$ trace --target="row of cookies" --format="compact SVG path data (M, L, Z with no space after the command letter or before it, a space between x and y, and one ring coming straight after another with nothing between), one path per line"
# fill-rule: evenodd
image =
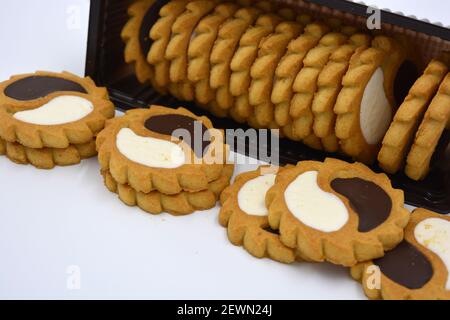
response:
M138 109L129 111L123 116L108 121L105 129L98 135L97 142L98 156L105 185L112 192L117 193L121 201L130 206L137 206L147 212L154 214L165 212L175 215L184 215L214 207L223 189L228 186L235 167L227 162L228 149L223 140L222 132L214 129L210 120L205 117L199 117L183 108L173 109L152 105L149 109Z
M363 284L364 290L369 298L398 299L450 299L450 218L418 208L412 215L404 207L402 190L393 189L387 175L376 174L360 163L351 164L333 159L328 159L324 162L303 161L294 166L287 166L283 168L261 167L257 170L239 175L231 186L225 189L221 196L222 206L219 217L220 224L226 228L230 242L245 249L254 256L260 258L267 257L283 263L304 262L321 262L326 261L351 268L351 275Z
M17 163L24 164L29 163L39 168L50 169L57 165L70 165L79 163L82 159L96 156L95 140L97 135L104 127L106 120L112 118L115 113L115 108L109 99L107 89L98 87L90 78L81 78L69 73L36 72L38 73L14 76L4 82L0 83L0 153Z
M121 35L127 43L125 54L126 62L136 62L136 75L141 82L150 81L161 93L168 93L182 100L193 101L219 116L227 116L256 128L278 128L284 136L320 150L343 153L365 163L373 163L380 151L381 143L391 123L397 105L401 104L415 76L402 79L409 52L403 40L360 32L356 28L343 25L336 21L313 21L312 15L299 13L289 8L283 8L270 1L196 1L178 0L170 1L159 10L159 19L153 24L148 23L148 12L152 12L153 0L140 0L130 7L130 18ZM386 157L398 157L385 148L379 155L381 166L387 169L392 161ZM395 146L407 149L411 143L395 138ZM418 82L429 74L437 62L433 61ZM407 168L406 173L415 180L418 174ZM417 88L413 87L405 102L417 93ZM429 163L422 161L421 166L427 169Z

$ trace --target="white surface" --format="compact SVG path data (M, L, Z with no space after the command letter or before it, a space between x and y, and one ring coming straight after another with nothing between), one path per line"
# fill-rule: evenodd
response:
M17 112L14 114L14 118L27 123L42 125L55 125L78 121L91 113L95 109L91 101L79 96L63 95L54 98L47 103L38 108Z
M179 218L175 218L168 215L152 216L124 205L103 186L96 159L84 161L81 165L47 171L37 170L30 166L19 166L0 156L0 294L0 298L207 298L337 299L364 298L360 285L351 280L346 269L325 264L299 264L287 266L267 260L259 260L251 257L243 249L230 245L224 230L217 222L218 209ZM40 69L57 71L67 70L83 76L84 70L88 22L89 0L2 0L0 14L0 40L3 48L0 63L0 82L13 74L31 72ZM393 1L369 0L383 7L388 5L410 13L416 12L449 25L448 16L450 2L439 0ZM67 285L68 277L67 271L81 271L81 290L69 290ZM239 171L252 170L255 166L239 166Z

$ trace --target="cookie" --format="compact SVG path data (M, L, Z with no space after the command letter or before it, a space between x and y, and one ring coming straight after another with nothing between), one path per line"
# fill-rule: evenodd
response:
M296 254L294 250L285 246L280 240L279 234L275 231L270 229L267 216L268 212L265 203L266 192L272 187L275 181L276 175L276 171L270 171L270 167L260 167L259 169L251 172L247 172L237 176L233 184L224 190L221 196L221 201L222 207L219 216L219 221L221 225L227 229L228 238L232 244L239 246L243 246L249 253L258 258L262 258L266 257L284 263L293 263L296 259Z
M353 266L360 262L384 256L384 252L392 249L403 240L403 230L409 219L409 212L405 209L403 192L392 188L390 181L386 175L373 173L370 169L359 163L351 164L333 159L327 159L324 163L311 161L300 162L295 168L288 169L278 174L275 185L267 192L266 203L269 209L269 223L272 229L279 230L282 242L287 246L298 251L302 259L315 262L328 261L332 263L347 266Z
M129 20L126 24L121 33L121 37L125 44L125 50L124 52L125 62L129 64L134 64L135 74L139 82L142 83L149 81L153 82L154 74L153 68L147 61L147 56L151 45L149 35L152 22L152 17L151 8L155 1L156 0L141 0L133 3L128 9Z
M189 43L193 32L199 21L213 10L218 2L214 0L200 0L189 2L186 6L185 11L177 18L172 26L172 30L171 37L166 50L165 58L170 61L169 78L172 83L179 83L183 89L181 92L181 99L188 101L192 101L195 95L193 86L187 78L187 52L189 47Z
M393 174L401 170L405 162L408 151L411 145L420 122L431 100L436 93L441 83L448 71L447 65L437 60L432 60L421 77L416 81L402 105L398 109L392 122L383 140L381 149L378 155L378 161L381 168L386 172Z
M274 120L274 106L271 100L271 95L274 79L276 69L281 59L284 55L291 40L295 38L303 31L303 27L299 23L293 22L282 22L276 28L275 32L267 37L261 42L257 57L251 68L251 82L249 90L249 102L254 108L254 122L261 127L268 127Z
M425 178L429 171L431 159L442 135L446 129L450 129L450 73L448 73L439 88L438 92L431 102L420 126L417 132L411 149L408 155L405 171L407 176L414 180L421 180Z
M210 57L213 46L218 34L219 28L223 23L235 13L238 7L235 3L225 3L217 5L214 11L200 21L193 33L190 42L188 50L188 80L193 83L195 87L195 100L199 103L205 105L211 102L215 97L215 90L211 88L209 81L210 75Z
M138 109L129 111L122 117L110 121L105 129L99 135L97 141L97 148L102 171L109 171L115 180L122 185L128 185L138 192L147 193L157 191L169 195L177 194L182 191L195 192L206 190L209 183L220 177L227 155L227 149L223 141L223 132L213 129L211 121L205 117L199 117L183 108L173 109L157 106L152 106L148 109Z
M66 166L78 164L84 159L93 157L97 154L94 140L85 144L77 145L71 145L66 148L44 148L36 149L25 147L19 143L11 142L7 142L0 138L0 155L5 155L12 161L18 164L30 164L39 169L52 169L56 166Z
M219 32L211 53L210 61L211 65L210 82L211 87L216 90L216 101L219 107L226 109L230 109L234 102L233 97L230 92L230 80L231 72L230 65L239 43L242 36L249 26L253 25L257 18L261 14L261 10L250 7L246 7L238 10L233 17L229 19L220 27Z
M155 191L148 193L139 192L135 190L127 184L119 184L108 171L102 171L104 182L110 192L117 193L121 201L130 206L136 206L145 211L152 214L159 214L165 212L177 216L190 214L196 211L206 210L215 207L221 193L228 185L233 174L234 165L226 165L223 169L223 171L218 179L209 183L207 189L199 192L187 192L183 191L178 194L172 195L168 195Z
M185 11L186 5L189 1L187 0L172 0L162 7L159 12L160 18L155 22L150 30L150 38L152 42L147 58L148 63L154 67L154 81L157 88L163 88L163 90L169 90L172 95L177 96L178 94L176 86L170 83L170 62L165 58L166 50L172 35L172 26L178 17L180 15Z
M271 99L275 106L275 120L278 125L282 126L287 125L290 119L289 112L290 103L293 95L293 89L292 87L296 76L303 67L303 60L311 49L317 45L320 40L327 32L328 28L325 24L317 23L313 23L306 26L304 33L297 38L289 43L287 52L281 60L275 72L275 79L273 87Z
M373 261L360 264L352 268L351 273L354 280L361 281L366 295L372 299L397 300L450 300L450 217L441 215L424 209L416 209L411 216L411 220L405 230L405 240L393 250L389 252L383 257Z
M96 135L103 129L106 120L113 117L115 112L114 106L109 99L106 88L97 87L90 78L81 78L69 73L37 72L32 74L17 75L0 84L0 137L8 142L21 144L25 147L34 149L49 148L65 149L72 145L85 144L95 140Z
M260 43L264 38L273 33L276 27L282 20L278 15L272 14L264 14L259 17L254 25L248 28L240 39L239 46L230 64L231 71L230 82L230 92L235 98L234 104L230 110L230 114L237 122L244 122L250 117L253 112L253 108L249 103L248 91L251 81L250 71L253 64L257 57Z
M360 50L353 56L348 70L343 79L343 87L337 99L334 111L337 115L335 131L337 136L341 141L341 150L347 155L359 161L369 164L373 163L379 151L382 140L392 120L395 101L393 90L394 75L401 62L399 58L401 50L393 39L383 36L377 36L372 43L372 47L364 51Z
M318 45L308 52L303 62L303 67L296 76L292 88L294 94L292 97L289 109L289 114L293 121L292 125L293 135L298 139L303 139L312 134L313 118L313 114L311 108L315 93L317 89L317 80L324 66L328 63L329 57L334 50L349 39L343 34L333 32L325 35L319 42Z
M348 43L344 44L335 50L331 55L328 62L319 75L317 81L317 88L313 98L311 110L314 116L313 131L314 135L321 139L324 150L328 152L337 152L339 148L339 139L336 137L334 128L336 120L336 116L333 111L334 106L338 95L342 87L342 79L347 71L352 56L357 48L362 47L369 47L371 40L371 36L360 33L351 36Z

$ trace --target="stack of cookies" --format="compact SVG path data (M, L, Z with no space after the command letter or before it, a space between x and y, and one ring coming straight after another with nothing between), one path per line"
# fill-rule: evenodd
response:
M158 20L153 24L152 0L139 0L129 8L130 19L121 34L126 43L125 58L128 63L135 63L136 77L142 82L149 82L163 94L170 94L181 100L193 101L217 116L230 117L241 123L245 122L255 128L280 129L281 135L315 149L344 154L367 164L374 163L380 151L383 139L390 126L395 126L386 138L379 157L381 165L389 173L403 168L398 159L405 151L392 155L391 149L409 150L411 137L417 133L417 138L406 165L406 172L412 179L422 179L427 171L434 144L442 134L442 123L448 124L448 105L441 107L446 97L446 85L442 87L434 105L424 118L433 124L437 117L441 125L424 125L417 131L414 123L423 116L425 109L447 71L434 69L437 61L432 61L423 77L433 77L433 85L422 87L420 78L404 102L410 86L416 79L417 69L410 60L416 60L413 51L402 37L395 38L361 31L336 19L320 21L307 8L299 12L291 8L281 7L274 1L171 0L160 8ZM421 104L414 109L414 120L404 118L412 104ZM394 134L399 123L407 123L400 139ZM407 104L394 118L397 109L402 103ZM433 136L430 142L425 136L424 131Z
M255 257L262 258L266 257L283 263L304 262L326 262L351 268L351 274L356 280L361 281L368 297L375 299L450 299L450 218L420 208L411 215L404 207L403 191L392 188L389 178L384 174L376 174L363 164L358 163L350 164L336 159L328 159L324 162L305 161L285 168L261 167L255 171L239 175L233 184L224 190L221 197L222 208L219 217L220 224L226 227L229 241L238 246L242 246Z
M234 166L226 163L229 148L224 143L222 131L214 129L210 120L205 117L198 117L184 108L172 109L153 105L149 109L138 109L126 112L125 116L109 120L106 127L99 135L97 141L98 156L106 187L112 192L117 193L120 199L129 206L137 206L147 212L154 214L165 212L175 215L186 215L196 211L209 209L215 206L221 192L228 186L234 170Z
M95 140L97 135L104 127L106 120L112 118L115 113L114 106L109 99L107 90L96 86L90 78L81 78L69 73L36 72L38 73L13 76L10 80L0 83L0 153L19 164L31 164L38 168L50 169L57 165L65 166L79 163L82 159L96 156Z

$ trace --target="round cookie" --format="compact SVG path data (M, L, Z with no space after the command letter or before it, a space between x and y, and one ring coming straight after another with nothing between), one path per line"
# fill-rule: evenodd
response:
M150 39L152 40L152 44L148 53L147 60L149 64L153 66L154 70L154 81L157 88L163 88L163 90L169 90L172 95L180 97L178 90L178 87L170 82L170 62L165 58L166 50L172 35L172 27L178 16L184 12L186 5L189 1L187 0L172 0L162 7L159 12L160 17L152 27L150 31Z
M90 158L96 155L96 148L94 140L85 144L77 145L71 145L66 148L44 148L36 149L25 147L20 144L13 142L7 142L0 138L0 155L5 155L12 161L18 164L30 164L40 169L51 169L57 166L66 166L78 164L84 159Z
M178 194L182 191L195 192L206 190L209 183L220 177L227 155L228 150L223 140L223 132L213 129L211 121L205 117L198 117L184 108L172 109L152 105L149 109L139 109L128 111L123 117L112 120L97 138L97 148L102 171L109 171L116 181L120 184L129 186L139 192L148 193L155 190L168 195Z
M315 93L311 108L314 115L314 120L313 129L314 135L321 139L324 150L328 152L337 152L339 148L339 141L335 134L335 126L336 116L333 111L334 106L338 95L342 87L342 79L347 71L352 56L357 48L362 47L366 47L370 45L371 37L368 35L360 33L350 37L349 42L336 49L331 55L327 64L322 70L317 80L317 89Z
M253 64L257 57L260 42L274 31L276 27L282 20L278 15L272 14L264 14L259 17L254 25L248 28L241 38L239 43L239 47L231 61L230 92L235 98L234 104L230 110L230 114L237 122L245 122L251 115L253 111L253 107L249 103L248 91L251 81L250 71Z
M224 24L220 26L219 32L211 53L210 61L211 65L210 82L211 87L216 90L216 101L219 107L226 109L230 109L234 103L234 99L230 92L230 80L231 72L230 65L239 43L242 36L249 26L253 25L256 20L261 13L261 10L250 7L246 7L238 10L233 17L228 19Z
M450 73L448 73L440 86L438 92L431 102L426 112L423 120L416 134L414 142L407 158L407 164L405 170L407 176L414 180L421 180L425 178L429 171L431 159L442 135L446 129L446 128L450 130Z
M325 35L319 42L316 47L309 51L303 62L303 66L297 75L293 83L292 89L294 94L292 98L289 110L289 114L293 122L292 124L293 136L300 140L305 138L312 134L313 118L313 114L311 108L315 93L317 89L317 80L322 70L327 63L332 52L338 47L347 41L348 38L342 34L333 32Z
M133 188L126 184L120 184L116 182L111 174L107 171L102 171L104 182L110 192L117 193L121 201L130 206L137 206L148 213L155 214L159 214L165 212L177 216L190 214L196 211L206 210L215 207L221 193L228 185L233 174L234 165L226 165L223 169L220 177L216 180L209 183L207 189L199 192L187 192L183 191L174 195L168 195L155 191L148 193L137 192Z
M269 171L270 167L260 167L259 169L251 172L247 172L237 176L233 184L223 191L221 198L222 207L219 216L219 221L221 225L227 229L228 238L232 244L239 246L243 246L249 253L258 258L262 258L267 257L283 263L291 263L295 261L296 257L295 250L287 247L280 241L279 236L275 231L270 229L267 216L268 211L265 205L265 197L268 190L275 183L276 172Z
M379 166L386 172L393 174L397 172L401 169L405 162L408 151L414 138L415 133L430 101L436 93L441 83L448 71L447 65L437 60L432 60L421 77L416 81L402 105L398 109L392 122L383 140L381 149L378 155Z
M14 76L0 84L0 137L6 141L12 143L16 142L28 148L40 149L45 147L62 149L67 148L72 144L85 144L95 140L95 136L103 129L106 120L113 117L115 112L114 106L109 99L106 88L99 87L89 78L81 78L69 73L35 72L37 73Z
M398 246L383 257L373 261L360 264L351 269L352 276L356 281L361 281L366 295L371 299L398 300L450 300L450 217L441 215L424 209L416 209L411 216L411 220L405 230L405 240Z
M334 111L337 115L335 131L337 136L341 141L341 151L359 161L369 164L373 163L380 148L381 142L392 120L395 101L393 90L393 84L396 72L402 63L402 51L394 39L383 36L377 36L372 43L372 47L364 51L360 50L353 56L348 70L343 79L343 87L337 99Z
M187 77L187 54L192 34L199 21L213 10L218 2L214 0L199 0L197 1L192 1L187 4L184 12L177 18L172 26L171 38L167 46L165 56L166 60L170 61L169 76L170 81L173 83L179 84L181 89L181 94L180 98L186 101L192 101L195 95L193 86Z
M281 60L275 72L275 79L273 87L271 99L275 106L275 120L278 125L283 126L288 124L290 120L289 113L290 104L293 94L293 89L292 87L296 76L303 67L303 60L311 49L317 45L321 38L325 35L328 30L326 25L319 23L313 23L306 26L304 33L300 35L297 39L293 40L289 43L287 52Z
M280 232L282 242L290 248L297 249L302 259L309 261L326 261L345 266L353 266L360 262L383 256L385 251L393 249L403 238L403 230L409 219L409 212L403 207L404 203L403 192L392 188L391 184L386 175L374 173L364 165L358 163L352 164L333 159L327 159L325 163L309 161L301 162L294 168L285 170L278 175L274 187L267 192L266 203L269 208L269 222L271 227Z
M150 10L155 1L156 0L141 0L133 3L128 9L129 20L126 24L121 33L121 37L125 44L125 49L124 54L125 58L125 62L129 64L134 63L135 70L135 74L139 82L142 83L149 81L153 82L154 75L154 71L151 65L147 61L147 56L151 45L149 36L152 20L152 14Z
M293 22L282 22L276 28L275 32L267 37L261 42L257 58L251 68L251 84L249 90L249 102L254 108L254 113L249 121L258 127L269 127L274 120L274 106L271 100L271 96L276 68L287 49L289 42L296 37L303 31L303 27L299 23Z
M193 33L190 42L188 52L188 78L194 85L195 89L195 100L203 105L210 103L215 97L215 90L211 88L209 80L210 76L210 57L213 46L218 34L219 28L223 23L235 13L238 7L235 3L223 3L217 5L214 11L200 21Z

